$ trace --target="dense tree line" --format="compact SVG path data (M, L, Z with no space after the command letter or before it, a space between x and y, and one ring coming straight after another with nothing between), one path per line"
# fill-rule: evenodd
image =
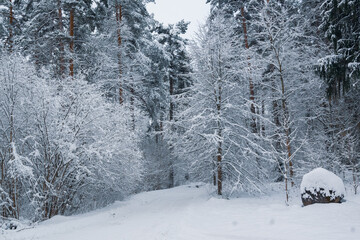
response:
M191 181L203 181L216 185L218 195L235 196L241 192L267 192L269 183L284 182L287 202L304 173L317 166L325 167L341 175L352 184L355 193L359 184L360 158L360 93L359 89L360 53L360 2L331 0L315 1L258 0L254 1L210 0L211 12L205 25L199 29L196 39L190 42L182 37L189 24L183 21L167 27L153 19L146 10L147 0L0 0L0 213L3 219L26 217L35 221L47 219L59 214L71 214L103 206L135 192L173 187Z
M326 167L352 182L355 192L359 183L359 87L358 83L359 79L359 1L261 1L208 0L212 7L208 21L198 36L199 38L192 48L192 53L195 69L194 84L190 92L189 105L194 107L183 112L185 134L180 133L179 152L192 163L199 163L195 171L201 180L213 178L219 194L229 195L245 188L251 191L266 191L263 182L284 181L287 201L292 188L298 185L303 173L316 166Z
M1 70L0 151L0 212L3 219L26 217L35 220L47 219L59 214L70 214L103 206L113 201L142 190L168 187L174 180L169 160L160 156L170 144L163 144L163 126L165 121L174 119L175 105L172 99L190 85L189 74L190 70L185 41L180 35L186 31L187 23L181 22L174 26L164 26L155 21L148 13L145 6L148 1L119 1L28 0L18 1L0 1ZM166 165L166 169L156 172L158 165ZM156 147L162 152L155 152Z

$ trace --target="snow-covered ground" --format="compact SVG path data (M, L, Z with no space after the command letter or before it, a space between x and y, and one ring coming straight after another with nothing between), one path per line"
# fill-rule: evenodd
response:
M89 213L70 217L56 217L40 224L33 228L20 231L5 231L0 234L0 240L139 240L273 240L353 240L360 240L360 198L354 196L346 197L347 202L340 204L317 204L301 208L300 196L298 200L293 200L290 206L286 206L283 200L284 196L277 195L270 197L246 197L229 200L215 198L208 186L195 187L195 185L178 187L173 189L143 193L136 195L124 202L118 202L106 208Z

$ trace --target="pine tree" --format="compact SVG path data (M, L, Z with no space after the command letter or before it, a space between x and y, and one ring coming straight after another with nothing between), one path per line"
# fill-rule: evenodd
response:
M323 11L321 15L323 16L320 27L325 33L331 47L332 54L325 57L320 60L320 70L322 77L326 80L328 87L327 93L329 97L336 99L339 98L347 92L352 86L351 82L353 78L357 76L359 71L360 53L360 47L359 43L360 35L360 21L358 17L360 13L360 1L350 1L326 0L321 6Z
M186 32L189 23L182 21L175 25L171 25L167 27L160 25L156 27L157 35L157 41L164 46L164 50L166 51L166 55L169 60L167 61L166 80L169 84L169 93L168 119L170 127L171 128L169 134L177 129L171 124L176 121L176 98L178 94L183 94L190 85L190 77L189 75L191 70L189 65L190 61L186 49L187 42L180 36ZM173 153L170 157L169 176L169 187L173 187L175 180L175 166ZM173 143L169 143L170 152L173 152Z
M358 86L360 67L360 21L359 17L360 11L360 1L346 1L328 0L320 5L320 9L322 9L320 29L322 30L330 45L329 54L319 60L318 68L320 75L325 81L327 88L327 96L329 101L330 117L329 125L326 127L329 138L329 151L335 154L342 172L345 172L344 166L346 165L353 178L354 189L357 193L357 183L359 175L359 162L353 153L360 150L360 145L356 143L359 135L358 98L360 90ZM348 154L344 155L342 149L347 149Z
M75 1L59 0L53 1L35 0L27 2L22 7L23 12L22 17L23 27L23 33L20 39L20 44L22 45L24 53L33 59L38 68L46 66L53 68L53 74L59 78L63 78L65 75L72 76L77 72L85 72L86 64L86 57L84 53L89 51L85 43L90 34L94 30L96 23L95 13L91 7L93 1Z
M263 80L263 84L270 92L273 91L272 103L273 113L273 126L271 126L272 136L276 136L273 144L275 152L274 158L279 159L283 162L281 170L283 174L285 183L286 196L287 202L289 197L288 191L295 183L294 162L297 157L301 143L296 140L296 136L299 129L303 128L304 115L296 113L295 108L300 108L305 103L306 99L294 97L303 92L308 87L315 83L304 78L305 74L303 69L312 69L315 60L318 53L311 50L312 37L306 35L307 23L302 21L301 16L294 10L296 6L289 4L280 4L270 1L269 3L262 6L258 9L258 13L254 18L253 22L259 30L255 35L258 41L256 46L252 50L261 54L260 58L264 59L267 67L262 69L262 75L267 76ZM258 68L261 69L259 65L261 61L256 63ZM302 75L298 74L300 72L304 73ZM295 63L293 59L297 59Z

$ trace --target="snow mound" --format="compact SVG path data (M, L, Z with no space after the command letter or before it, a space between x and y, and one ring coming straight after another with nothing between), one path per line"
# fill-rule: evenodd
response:
M337 196L344 197L345 193L345 188L342 179L333 173L329 171L322 168L317 168L304 175L300 186L301 190L302 198L306 198L311 196L307 193L309 192L314 195L320 192L324 194L327 197L334 198Z

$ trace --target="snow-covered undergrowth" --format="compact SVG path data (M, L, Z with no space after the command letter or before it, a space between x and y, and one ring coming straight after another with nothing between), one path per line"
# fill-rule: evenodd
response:
M178 187L173 189L143 193L136 195L124 202L118 202L106 208L89 213L70 217L55 217L38 225L33 228L20 231L3 231L0 235L0 240L203 240L283 240L313 240L338 240L342 239L351 240L360 240L360 197L347 194L346 202L339 204L316 204L305 207L301 206L300 197L292 199L290 206L284 205L284 195L279 193L269 197L246 197L228 200L216 198L211 187L191 185Z

